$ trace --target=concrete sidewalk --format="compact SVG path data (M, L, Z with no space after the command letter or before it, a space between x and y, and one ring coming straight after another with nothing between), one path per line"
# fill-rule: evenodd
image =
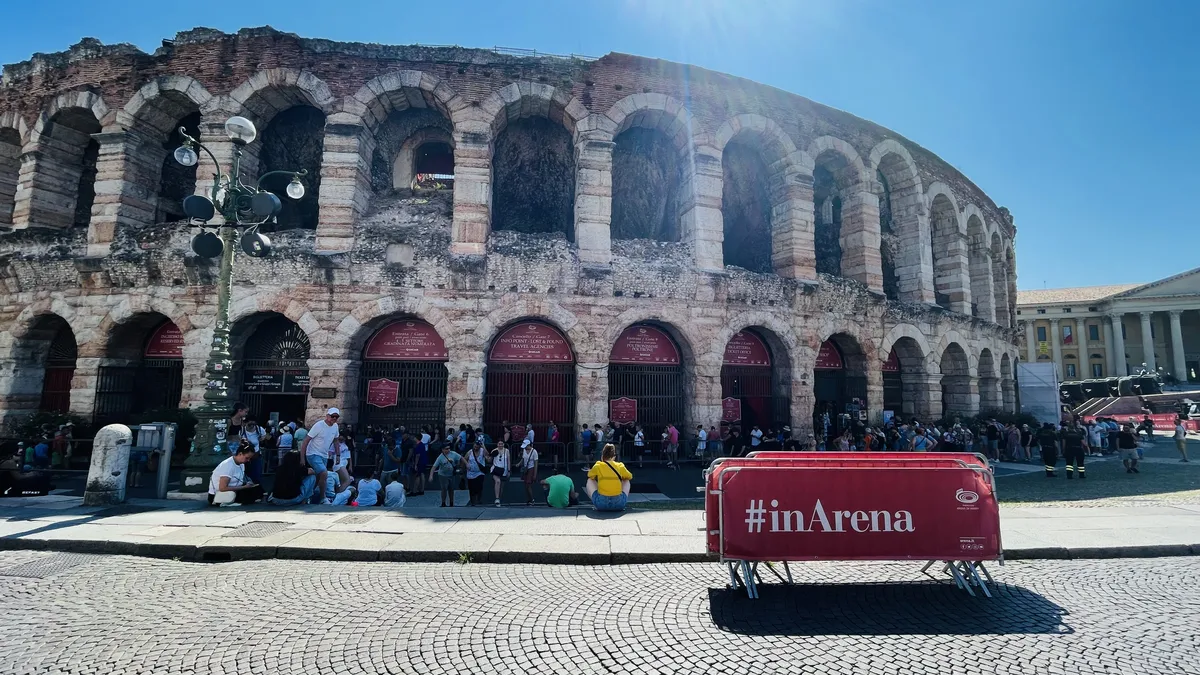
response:
M545 507L407 507L401 510L316 506L288 509L263 506L217 509L190 502L139 500L115 508L82 507L80 497L52 496L0 500L0 549L31 549L140 555L194 561L219 561L274 558L339 560L446 561L468 556L471 561L592 564L709 561L705 553L701 510L633 511L621 514L600 514L588 509L552 510ZM1200 554L1200 505L1162 507L1001 507L1003 540L1007 559L1140 557Z

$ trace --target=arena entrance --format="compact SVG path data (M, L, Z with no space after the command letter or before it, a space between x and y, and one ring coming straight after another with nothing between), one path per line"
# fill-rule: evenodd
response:
M302 419L305 414L309 392L309 376L308 363L310 348L308 336L298 325L281 315L273 315L257 325L245 342L240 370L240 399L249 407L249 413L264 425L276 414L280 421Z
M866 421L867 403L865 360L857 344L852 337L842 334L831 337L820 345L814 367L813 379L814 401L814 429L817 436L824 432L830 438L839 435L847 428L852 428L856 421Z
M448 351L442 339L431 324L415 319L402 319L384 326L371 337L363 351L359 381L360 419L362 424L390 429L400 425L411 431L427 425L434 429L444 429L448 380Z
M889 355L882 367L883 393L884 411L890 411L896 416L901 416L905 414L904 405L904 388L900 361L895 349Z
M38 412L67 413L70 409L72 385L78 353L77 344L72 330L65 320L56 315L43 315L38 318L22 341L29 351L28 363L32 370L42 368L42 380L38 408Z
M781 427L790 424L790 370L786 363L777 363L774 350L767 344L767 332L748 328L736 333L726 345L721 372L722 400L735 399L740 401L741 412L740 421L732 419L727 410L723 414L723 422L735 423L747 431L756 425L764 430Z
M183 356L183 335L174 323L160 315L151 314L136 318L114 329L109 340L106 363L99 368L95 409L95 419L97 426L115 423L128 423L132 416L156 410L179 408L182 390ZM155 320L159 321L145 339L139 340L137 334L146 335L144 324ZM131 352L126 345L140 345L140 349Z
M672 423L683 430L685 402L685 388L679 348L674 340L662 329L650 324L636 324L628 327L622 332L611 350L609 362L609 399L628 398L637 400L635 423L642 425L647 439L657 439L667 425Z
M576 399L576 380L575 357L567 338L552 326L536 321L524 321L504 329L491 345L487 360L484 399L484 425L486 433L494 439L503 438L502 424L533 424L536 441L545 441L549 423L554 422L558 426L561 442L568 443L575 439Z

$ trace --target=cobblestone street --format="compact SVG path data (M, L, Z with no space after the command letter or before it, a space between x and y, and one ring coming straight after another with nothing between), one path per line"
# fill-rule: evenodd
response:
M726 590L721 568L715 564L580 567L475 564L329 563L278 560L206 565L129 557L33 552L0 553L0 673L783 673L1200 673L1200 592L1193 583L1200 568L1198 558L1015 562L993 571L1000 585L993 600L970 598L947 584L915 581L918 564L796 565L803 586L764 586L759 602Z

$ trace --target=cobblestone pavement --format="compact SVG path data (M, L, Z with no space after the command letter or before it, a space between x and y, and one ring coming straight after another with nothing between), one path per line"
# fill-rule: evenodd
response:
M971 598L947 584L916 581L917 564L796 565L800 587L765 586L758 602L725 589L722 569L715 564L581 567L477 564L330 563L277 560L206 565L127 557L4 551L0 561L0 673L424 673L1044 673L1107 673L1170 674L1200 673L1200 593L1193 581L1200 572L1200 558L1016 562L993 571L1000 585L994 599Z

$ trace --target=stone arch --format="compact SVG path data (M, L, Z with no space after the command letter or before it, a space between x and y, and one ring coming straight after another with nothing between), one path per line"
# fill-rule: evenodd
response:
M728 317L724 325L709 341L704 352L698 354L698 361L706 365L719 367L722 362L726 345L733 336L745 329L758 327L766 329L779 340L779 345L793 370L799 372L801 363L811 360L803 357L806 351L813 350L799 341L791 324L776 315L760 311L744 311Z
M710 344L711 352L702 359L713 364L720 375L720 388L717 399L734 398L741 400L743 409L742 432L746 433L750 424L757 424L765 431L785 425L797 425L800 418L797 402L793 401L794 395L805 397L803 392L796 392L794 383L800 380L802 349L790 325L762 312L746 312L729 318L725 328L717 334ZM744 332L749 333L766 345L771 357L769 367L725 363L725 351L732 339Z
M931 235L924 202L924 189L914 161L906 148L894 139L886 139L872 148L869 163L875 170L876 181L880 186L879 197L881 243L880 252L884 291L889 297L910 302L928 302L933 300L932 281L932 260L925 253L931 250Z
M1003 352L1000 359L1000 370L1001 402L1003 411L1009 413L1017 412L1015 409L1015 383L1013 375L1013 364L1015 359L1011 357L1009 353Z
M15 111L0 112L0 226L12 226L23 148L29 139L29 130L23 118Z
M911 339L922 359L921 370L924 371L927 365L927 360L934 351L923 333L915 325L903 323L893 326L885 336L877 353L880 360L886 360L896 343L905 338Z
M268 313L279 314L294 322L304 330L311 344L323 344L322 326L308 308L308 304L294 299L284 291L275 292L258 292L238 298L230 303L229 322L231 326L255 314Z
M426 126L417 130L402 142L391 163L391 185L393 189L405 189L411 187L414 176L419 172L420 150L428 144L445 144L452 152L455 146L453 134L447 130L432 126ZM448 173L453 176L453 169Z
M978 383L980 402L980 411L985 413L994 412L1001 409L1002 403L1000 380L997 375L997 366L992 352L989 348L985 347L980 350L978 361Z
M258 71L229 94L228 98L240 107L241 113L249 117L262 130L278 113L298 105L312 106L326 115L334 113L337 101L326 83L310 72L289 68L275 68Z
M972 316L988 321L995 321L996 317L995 313L991 256L985 222L977 207L969 203L964 210L969 246L969 266L971 286Z
M993 229L990 238L989 250L991 262L991 271L993 280L994 300L994 310L996 323L1006 328L1012 326L1012 318L1010 314L1010 303L1008 295L1008 275L1007 266L1004 256L1005 250L1000 235Z
M883 365L884 409L891 409L897 414L907 418L915 417L927 420L935 416L935 399L931 390L928 360L932 351L923 333L912 324L898 324L890 330L881 343L877 361ZM900 372L887 371L887 365L894 355Z
M149 209L138 208L131 204L123 204L125 211L136 211L127 215L145 223L178 221L185 218L181 203L184 198L196 192L198 166L185 167L175 162L172 153L184 142L178 128L185 127L189 136L200 137L201 108L214 98L200 83L190 77L171 75L157 78L143 85L118 114L117 122L137 136L140 142L132 143L126 149L125 181L140 186L155 186L157 189L145 189Z
M166 314L150 308L143 297L134 310L126 298L117 314L111 311L98 328L105 338L98 364L95 391L94 421L98 425L130 422L130 416L156 410L178 408L182 400L184 373L184 360L187 355L186 332L188 324L181 326ZM172 324L178 331L178 339L182 340L177 353L168 348ZM156 334L164 336L155 341L156 350L150 351L151 342Z
M483 361L488 348L506 327L523 319L535 319L546 323L561 331L570 340L578 361L602 364L608 355L599 345L595 345L587 330L571 311L550 300L537 300L521 298L498 307L477 323L474 331L463 335L463 348L468 349L479 356L479 361Z
M27 307L13 324L12 332L14 339L10 354L13 364L13 375L5 411L10 417L15 413L44 411L65 412L74 411L74 388L72 384L79 354L79 340L65 314L53 310L62 308L63 303L55 303L56 307L47 302Z
M931 184L926 195L926 204L929 214L931 241L930 246L935 304L965 314L970 314L970 279L968 269L968 250L965 227L954 195L945 184L939 182Z
M152 295L132 294L121 298L119 302L110 308L99 324L96 330L100 334L110 334L116 326L126 323L138 315L151 314L158 314L171 321L179 328L181 332L186 333L193 328L190 316L171 300Z
M952 329L945 332L939 340L937 345L930 354L929 364L932 372L939 372L938 365L942 360L947 349L953 344L957 344L964 354L967 360L967 373L974 378L976 374L976 359L973 353L969 348L970 342L967 338L957 331Z
M30 143L37 152L33 161L24 162L20 170L13 214L14 225L18 227L32 226L62 228L73 226L86 226L90 223L96 194L95 187L100 148L98 141L93 137L112 121L112 114L100 95L90 91L75 91L61 94L53 99L39 117L30 138Z
M682 231L681 214L689 212L695 206L695 193L681 190L693 161L697 135L702 134L687 108L671 97L661 94L644 93L629 96L614 104L606 114L613 127L612 188L612 213L611 230L613 239L635 239L646 238L664 241L679 241Z
M808 145L807 153L814 163L813 180L814 236L817 272L856 279L877 291L883 290L880 256L879 200L872 187L874 183L857 151L850 143L831 136L820 136Z
M342 103L342 111L362 120L369 128L374 129L385 121L391 113L414 108L433 108L450 120L452 111L462 107L462 101L451 87L431 73L411 70L400 70L378 76L367 82L351 97Z
M639 323L652 323L665 329L675 341L681 352L681 358L686 365L694 364L697 358L701 355L700 348L702 341L689 330L689 315L685 312L667 312L651 307L635 306L626 310L610 321L605 322L604 331L596 336L599 350L606 344L610 352L612 347L626 328Z
M368 340L381 326L397 318L417 318L433 326L447 346L452 361L463 361L465 357L455 351L461 348L463 334L445 313L425 300L414 299L407 296L386 296L370 301L361 303L337 325L336 333L345 346L344 358L351 359L359 358Z
M760 115L740 114L726 121L715 134L716 149L720 152L722 176L723 257L725 265L734 265L758 272L774 272L787 277L810 276L811 244L798 188L798 176L807 175L812 164L796 148L790 136L774 121Z
M943 418L949 418L953 416L969 416L977 413L978 406L974 380L971 375L971 368L967 350L958 341L948 341L939 354L938 369L941 375L941 397Z

